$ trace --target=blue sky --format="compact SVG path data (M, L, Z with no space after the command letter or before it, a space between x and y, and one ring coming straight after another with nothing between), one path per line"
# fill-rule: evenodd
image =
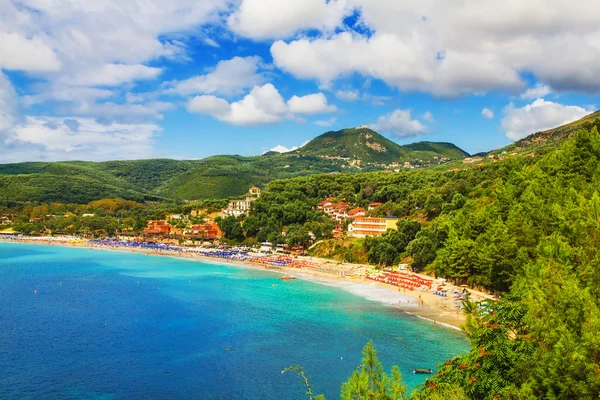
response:
M283 151L299 146L325 131L365 124L401 144L424 140L452 142L471 153L498 148L536 131L573 121L595 110L600 102L600 11L591 0L566 5L562 0L505 1L500 10L495 1L449 2L442 0L203 0L98 0L90 3L73 0L7 0L0 7L0 162L51 160L101 160L163 157L193 159L218 154L256 155L272 149Z

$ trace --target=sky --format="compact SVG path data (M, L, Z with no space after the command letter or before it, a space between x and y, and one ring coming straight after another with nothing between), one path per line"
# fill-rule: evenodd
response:
M163 158L196 159L218 154L258 155L270 150L290 151L326 131L366 125L401 145L423 140L451 142L471 153L496 149L535 132L576 120L597 109L600 99L600 8L595 0L503 0L394 0L0 0L0 162Z

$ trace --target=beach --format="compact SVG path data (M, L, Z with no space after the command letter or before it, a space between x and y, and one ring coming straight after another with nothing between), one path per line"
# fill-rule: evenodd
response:
M366 279L362 276L350 275L350 272L373 267L358 265L339 264L330 260L307 257L301 257L302 265L310 265L311 268L266 265L248 260L231 260L200 255L196 253L177 250L163 249L152 249L112 246L101 244L97 242L71 237L61 239L41 237L20 237L8 239L4 238L0 240L21 243L47 245L57 245L84 248L102 251L121 251L138 253L155 256L180 258L205 263L219 263L246 268L258 268L296 277L296 278L338 288L369 300L378 302L394 308L399 312L404 312L429 321L434 325L442 326L452 329L460 329L466 320L466 316L459 310L454 308L452 298L435 295L433 291L418 291L408 290L384 283ZM473 297L475 301L491 297L477 292Z

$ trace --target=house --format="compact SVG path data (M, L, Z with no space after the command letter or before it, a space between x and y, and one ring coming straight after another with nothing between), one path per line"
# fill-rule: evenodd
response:
M7 217L1 217L0 220L0 224L5 226L10 225L12 225L13 222Z
M173 227L169 224L168 224L166 220L148 220L147 223L147 228L143 230L144 235L165 235L169 234L173 231Z
M380 202L373 202L368 205L368 209L369 211L373 210L378 207L382 205L382 203Z
M350 207L347 203L343 202L339 202L330 206L328 214L330 214L335 221L340 222L341 222L347 218L348 218L348 216L347 212Z
M166 215L166 219L167 221L178 220L182 220L183 218L184 217L180 214L168 214Z
M364 208L363 208L360 207L349 210L347 213L348 218L354 219L360 217L364 217L366 212Z
M478 163L482 161L482 158L480 157L468 157L463 160L463 164L469 164Z
M36 222L38 222L42 220L39 218L30 218L29 222L31 223Z
M229 216L233 216L237 217L243 214L248 214L251 208L251 204L260 196L260 189L256 187L249 188L248 194L244 200L234 200L230 201L227 208L222 210L222 216L225 217Z
M91 213L89 214L82 214L82 217L85 218L95 217L95 214L91 214Z
M260 188L256 187L253 187L249 189L249 195L255 197L259 197L261 193L261 192Z
M381 218L361 217L363 218L356 218L348 227L348 236L362 238L360 237L373 236L382 236L388 229L397 230L397 226L398 218L393 217Z
M317 207L318 210L323 210L327 207L331 206L333 203L333 198L327 198L318 204Z
M219 239L222 237L222 232L220 228L216 223L212 222L208 222L204 224L198 224L192 225L190 234L195 237L200 237L206 240L210 240Z

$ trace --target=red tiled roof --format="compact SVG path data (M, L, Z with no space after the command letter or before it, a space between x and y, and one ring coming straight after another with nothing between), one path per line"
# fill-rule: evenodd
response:
M349 215L352 215L362 212L364 213L365 211L364 209L359 207L360 208L355 208L349 211L348 212Z

